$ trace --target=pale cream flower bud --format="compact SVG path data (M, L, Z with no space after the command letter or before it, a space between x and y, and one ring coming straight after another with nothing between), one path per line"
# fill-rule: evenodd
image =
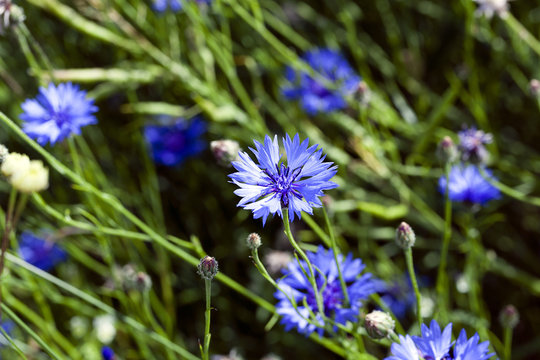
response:
M41 160L31 160L26 170L20 169L22 170L17 171L11 176L10 181L11 185L17 190L24 193L38 192L44 190L48 187L49 170L43 164Z
M3 162L1 167L1 171L5 177L10 177L18 172L26 172L30 164L30 160L27 155L16 153L9 153L5 158Z
M2 144L0 144L0 164L5 160L9 153L9 150Z

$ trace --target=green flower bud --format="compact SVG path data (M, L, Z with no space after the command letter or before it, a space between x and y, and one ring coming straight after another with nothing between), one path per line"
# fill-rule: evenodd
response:
M247 241L247 245L250 250L254 250L258 249L261 245L262 244L260 236L256 233L251 233L247 238L246 243Z
M440 160L444 163L451 163L455 162L458 158L458 151L456 146L453 141L449 136L445 136L439 144L437 151L437 155Z
M506 305L502 310L499 315L499 320L502 326L506 328L510 328L513 329L519 322L519 313L515 306L511 305Z
M204 279L208 280L212 280L218 272L218 263L215 258L208 256L204 256L206 257L202 258L198 266L198 274Z
M395 322L390 315L384 312L376 310L366 315L365 320L364 326L369 336L374 339L381 339L389 336L394 330L395 326Z
M405 249L414 246L415 242L416 239L415 234L411 227L405 222L402 222L399 226L396 231L396 243L401 247Z

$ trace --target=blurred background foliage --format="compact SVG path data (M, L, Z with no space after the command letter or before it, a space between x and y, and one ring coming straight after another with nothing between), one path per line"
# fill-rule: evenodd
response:
M490 166L500 181L527 194L539 194L539 98L529 90L529 81L540 76L538 54L515 26L520 23L534 36L540 36L540 1L512 1L510 19L476 17L473 1L338 0L298 1L216 0L206 7L190 3L180 13L155 14L149 2L130 0L29 0L17 3L26 13L25 27L48 58L52 69L29 65L16 32L7 32L0 40L0 107L11 119L18 119L21 102L51 80L77 82L97 100L99 125L88 127L74 140L80 155L80 173L87 182L114 196L160 235L170 234L184 240L183 247L197 259L207 252L218 259L221 271L273 304L272 289L253 268L244 240L250 232L259 232L263 240L262 255L272 250L290 250L279 220L270 220L264 228L247 212L236 207L237 199L226 175L232 171L219 166L209 150L176 168L156 167L149 158L141 128L160 114L189 117L200 114L208 121L207 142L225 137L238 141L244 149L267 134L298 133L323 147L330 160L340 165L336 181L341 186L331 192L330 209L340 247L362 258L375 275L388 281L402 277L405 270L404 260L393 240L395 226L405 218L416 230L415 267L420 277L425 278L424 297L433 299L443 226L443 199L435 187L442 170L434 151L443 135L453 136L465 125L474 125L494 135ZM68 215L86 223L137 231L129 220L97 196L52 172L50 189L28 207L18 229L51 230L70 254L70 261L56 268L54 275L152 328L141 307L150 306L164 335L194 353L203 332L204 286L194 267L155 243L77 230L61 219ZM488 328L491 341L497 351L503 334L496 316L504 305L512 303L522 312L514 337L514 359L536 359L540 351L540 281L538 208L505 196L476 212L478 235L482 242L481 261L473 265L481 278L482 314L471 314L468 296L454 286L467 267L466 208L455 205L449 272L453 322L469 329ZM91 321L100 311L43 279L9 262L9 276L2 284L8 294L4 301L54 348L69 358L95 359L89 354L99 348L94 335L75 336L69 323L74 315ZM222 283L214 283L211 351L224 354L235 348L249 360L272 352L286 358L331 358L335 355L295 332L285 333L280 325L264 330L271 314ZM308 117L297 104L286 100L280 93L286 66L305 67L299 56L315 47L339 48L367 84L370 98L353 97L347 110ZM115 266L129 263L150 275L154 284L148 306L135 295L108 287ZM156 359L171 358L164 348L141 338L136 331L119 322L115 346L122 359L141 359L145 351ZM307 246L321 242L309 221L294 222L294 231ZM4 127L0 140L11 149L39 157ZM75 168L66 142L46 148L69 168ZM385 349L369 342L370 349L382 359ZM402 323L406 329L414 322L411 312ZM312 219L323 226L322 214L316 211ZM8 185L1 183L3 201L7 199ZM5 358L14 356L11 349L3 348ZM48 206L57 211L57 216L43 210Z

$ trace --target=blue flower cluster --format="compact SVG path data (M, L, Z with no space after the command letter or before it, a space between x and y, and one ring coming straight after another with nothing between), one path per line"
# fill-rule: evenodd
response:
M57 264L66 260L68 256L66 251L57 244L53 242L46 241L36 236L29 232L23 232L19 238L19 254L22 259L31 264L45 271L48 271L55 267Z
M206 125L201 118L195 117L190 120L186 120L182 118L174 119L171 124L172 119L167 117L163 117L158 120L162 123L158 125L147 125L144 129L144 135L146 140L150 147L151 153L154 160L157 164L168 166L176 166L181 164L188 158L197 155L206 148L206 144L201 136L206 132Z
M203 3L209 3L213 0L153 0L153 4L152 7L156 12L161 13L162 13L170 9L173 12L177 12L183 9L183 1L195 1L200 4Z
M237 172L229 175L233 183L241 187L233 193L243 198L237 205L252 211L255 219L262 218L264 225L269 214L277 214L282 217L282 208L288 208L291 222L295 219L295 214L300 219L302 211L312 214L312 207L322 207L319 197L323 195L323 191L337 187L336 183L329 181L337 173L337 166L332 166L333 162L324 162L325 157L321 149L317 150L318 145L309 146L309 138L301 142L297 133L292 140L288 135L282 139L288 164L280 162L281 156L277 136L273 140L267 135L263 144L254 141L255 149L250 148L259 163L257 165L246 152L239 152L240 161L231 162Z
M290 67L286 68L285 76L289 84L282 89L282 93L287 99L294 100L299 99L302 107L309 115L314 115L318 113L326 113L338 110L343 109L347 106L346 97L358 90L361 79L343 56L338 51L323 48L313 50L306 53L302 58L309 65L332 86L328 87L309 73L302 71L297 71Z
M451 342L452 332L452 324L447 325L445 329L441 332L439 324L433 319L429 327L424 324L421 326L422 337L405 335L399 335L400 343L393 343L391 347L392 356L385 358L385 360L487 360L496 354L488 354L489 341L479 343L479 336L477 333L468 340L466 332L463 328L455 342Z
M97 107L93 103L94 99L88 99L86 91L80 90L78 86L68 82L69 83L62 83L56 86L51 82L47 88L39 87L39 93L35 99L27 99L21 106L24 111L19 117L24 121L23 130L27 135L36 140L39 144L44 145L48 142L52 145L72 134L80 135L82 127L97 123L97 120L93 114L97 111Z
M486 180L481 174L476 165L454 165L451 169L449 175L448 191L450 201L463 202L482 205L491 200L500 198L500 191ZM442 176L439 180L439 191L444 195L446 190L446 177ZM484 169L485 173L491 178L493 173L488 169Z
M299 332L308 335L317 330L322 337L325 323L324 318L332 318L335 323L344 324L348 321L356 321L363 301L376 291L380 281L373 279L371 273L366 273L360 276L365 267L360 259L353 259L350 253L345 259L342 255L338 256L339 265L345 282L346 282L350 305L346 308L333 251L319 247L316 253L307 252L307 256L314 269L317 286L322 297L324 316L319 313L315 294L307 277L302 269L307 269L306 261L300 260L292 261L283 272L284 277L276 282L282 291L277 291L274 295L279 302L276 306L277 311L282 317L281 321L287 331L295 327ZM310 313L314 313L319 326L315 325L313 321L309 322ZM297 305L296 310L288 297L293 298Z

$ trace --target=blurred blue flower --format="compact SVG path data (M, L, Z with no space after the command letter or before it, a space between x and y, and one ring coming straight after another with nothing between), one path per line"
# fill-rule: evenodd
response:
M334 86L333 88L328 88L322 83L306 72L294 70L291 66L286 68L285 76L289 84L282 89L282 93L287 99L294 100L299 99L304 110L310 115L314 115L318 113L327 113L347 107L346 96L353 94L358 89L361 79L343 56L336 50L321 48L307 52L302 58L308 64L321 76Z
M323 191L337 187L334 182L328 181L337 173L337 166L332 166L333 162L324 162L326 155L322 154L322 149L317 150L318 145L309 146L309 138L301 142L297 133L292 140L288 135L282 139L288 164L280 162L281 156L277 136L273 140L267 135L263 144L254 141L256 149L250 148L257 158L257 165L246 152L239 152L240 161L231 162L237 172L229 175L233 183L241 187L233 193L243 198L237 205L249 210L253 210L254 219L262 218L264 226L269 213L282 215L282 207L288 207L291 223L294 219L296 214L300 219L302 211L312 214L314 207L322 207L319 197L323 195Z
M12 332L15 327L15 323L11 320L7 320L2 322L0 326L1 326L4 331L10 336ZM4 334L0 332L0 347L11 345L10 344L8 340L4 335ZM0 355L0 359L2 359L1 357Z
M345 307L344 300L333 251L319 247L316 253L307 252L308 257L314 269L317 286L322 296L325 317L332 318L336 323L344 324L348 321L356 321L364 299L376 291L379 281L372 278L372 274L368 273L359 276L365 267L360 259L353 259L350 253L345 259L342 254L338 256L339 265L345 281L350 302L349 307ZM297 310L283 292L277 291L274 295L279 302L276 306L277 313L282 316L281 323L285 325L286 332L295 327L301 333L308 335L317 330L320 336L324 331L324 319L318 311L315 295L308 279L302 270L307 268L305 261L293 260L286 269L282 270L284 277L277 281L280 288L290 297L296 301ZM311 311L316 315L316 320L321 327L307 321ZM304 307L304 301L308 305Z
M69 83L62 83L56 86L51 82L47 88L39 87L39 93L35 99L27 99L21 106L24 111L19 117L24 121L23 125L23 129L26 134L37 141L41 145L45 145L48 141L52 145L72 134L81 135L81 127L98 123L96 118L93 114L99 109L93 104L94 100L86 97L87 92L79 89L79 86Z
M107 346L103 346L101 350L103 360L114 360L115 358L115 354L112 348L111 348Z
M402 319L406 316L410 309L414 307L416 300L411 281L408 276L405 276L401 279L388 284L381 282L382 286L378 292L382 301L386 304L397 318Z
M169 166L176 166L181 164L188 158L197 155L206 148L206 144L201 136L206 132L206 126L204 121L200 117L195 117L190 120L186 120L182 118L173 119L171 118L163 117L158 120L162 123L158 125L148 125L144 127L144 135L147 142L149 144L151 153L154 160L157 164Z
M452 167L449 174L449 184L448 188L450 200L458 202L467 202L475 204L484 204L491 200L500 198L500 191L483 178L476 165L467 165L459 164ZM442 176L439 180L439 191L444 195L446 190L446 177ZM490 170L484 169L487 175L491 178L492 174Z
M488 159L489 155L484 145L492 142L494 137L490 134L480 130L478 130L474 127L470 127L458 132L458 136L460 141L459 146L463 161L469 161L477 163L484 163Z
M183 1L194 1L200 4L205 3L209 3L213 0L153 0L153 4L152 7L156 12L161 13L166 11L169 9L173 12L177 12L183 9Z
M45 271L49 271L57 264L66 260L68 256L66 251L57 244L53 242L46 241L36 236L29 232L23 232L19 238L19 254L22 259L31 264Z
M452 330L452 324L447 325L445 329L441 332L439 325L435 320L431 320L430 328L423 323L421 329L422 337L405 335L405 337L399 334L400 343L392 343L391 348L392 355L384 360L484 360L489 359L496 354L488 354L489 341L479 343L479 336L477 333L468 340L465 330L463 328L456 342L451 342ZM453 349L450 348L454 345Z

